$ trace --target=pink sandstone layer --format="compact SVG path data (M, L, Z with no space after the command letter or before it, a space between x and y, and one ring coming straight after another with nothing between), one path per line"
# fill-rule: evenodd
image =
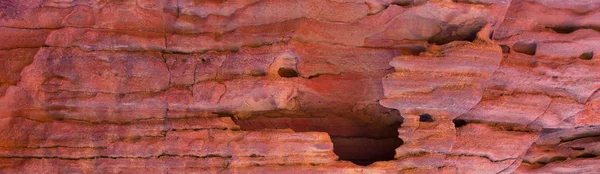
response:
M0 0L0 143L0 173L408 173L600 173L600 61L600 1L585 0L117 0Z

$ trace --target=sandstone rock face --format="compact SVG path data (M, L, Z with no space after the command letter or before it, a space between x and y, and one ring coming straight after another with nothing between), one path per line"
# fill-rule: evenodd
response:
M0 1L0 151L0 173L339 173L598 173L600 149L600 2L571 0L202 0L33 0L29 1Z

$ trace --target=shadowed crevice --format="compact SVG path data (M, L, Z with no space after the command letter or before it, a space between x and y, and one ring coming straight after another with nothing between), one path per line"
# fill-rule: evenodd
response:
M398 129L403 122L398 122L387 125L383 123L378 124L366 123L353 119L333 116L322 118L295 116L276 115L275 113L262 113L259 115L269 115L269 117L259 116L255 116L244 119L236 119L233 117L235 123L240 126L243 131L258 131L266 129L291 129L296 132L327 132L330 136L334 147L333 152L339 156L339 160L349 161L355 164L365 166L378 161L383 161L394 160L395 153L395 149L404 143L398 136Z

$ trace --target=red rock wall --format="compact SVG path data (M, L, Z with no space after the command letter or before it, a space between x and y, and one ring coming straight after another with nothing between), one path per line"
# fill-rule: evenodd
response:
M558 1L528 0L90 0L31 0L27 1L0 1L0 160L0 173L316 173L329 172L354 173L599 173L600 112L600 2L572 0Z

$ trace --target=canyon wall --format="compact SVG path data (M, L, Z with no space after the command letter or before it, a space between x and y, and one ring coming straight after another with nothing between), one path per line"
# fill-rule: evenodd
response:
M599 173L600 153L600 1L583 0L40 0L14 1L2 0L0 4L0 145L0 173L378 173Z

